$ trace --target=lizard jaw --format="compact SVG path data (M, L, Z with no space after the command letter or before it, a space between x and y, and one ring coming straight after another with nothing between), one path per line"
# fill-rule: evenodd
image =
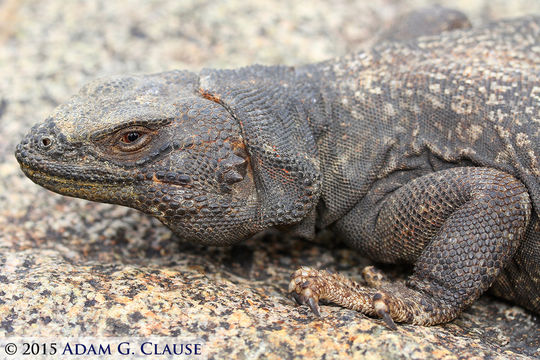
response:
M51 191L68 196L82 198L94 201L109 202L117 203L111 195L114 194L129 192L131 187L127 184L123 184L120 182L107 182L91 181L74 178L69 178L42 171L42 170L30 167L30 166L21 162L20 167L27 177L35 183L42 186Z

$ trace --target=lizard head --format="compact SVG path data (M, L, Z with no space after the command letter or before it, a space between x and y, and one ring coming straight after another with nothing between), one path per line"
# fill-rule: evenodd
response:
M34 182L60 194L133 207L158 218L184 239L223 245L245 238L261 229L252 221L256 216L257 197L248 156L239 124L223 106L202 96L199 92L197 75L187 72L174 71L155 75L109 78L92 82L82 88L79 94L60 107L43 123L35 126L17 147L16 156L24 173Z
M315 208L320 192L321 180L314 139L309 130L302 104L289 95L294 74L293 69L255 66L238 70L205 70L199 75L189 72L175 71L143 76L127 76L97 80L83 87L78 95L59 107L44 123L35 126L17 147L15 155L24 173L34 182L60 194L132 207L156 217L182 238L212 245L225 245L239 241L267 228L287 226L300 236L313 236Z

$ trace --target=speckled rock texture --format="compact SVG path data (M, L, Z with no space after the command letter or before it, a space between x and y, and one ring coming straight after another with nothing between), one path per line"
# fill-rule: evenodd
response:
M331 269L359 279L361 268L369 263L353 251L324 239L318 244L292 240L277 234L264 234L232 248L212 248L183 243L158 222L131 209L63 197L39 188L23 176L12 153L22 134L94 77L123 73L146 73L181 68L197 70L203 67L237 67L253 63L293 65L321 60L363 48L393 19L408 10L435 2L425 1L334 1L314 0L307 2L254 1L124 1L2 0L0 8L0 337L23 336L173 336L179 339L203 339L203 351L208 358L329 358L418 359L487 358L540 358L540 320L522 309L485 296L453 323L431 327L404 325L390 332L378 319L371 319L353 311L331 306L322 306L323 318L317 318L304 307L297 307L285 294L290 274L300 265ZM539 1L468 0L452 2L452 6L466 12L475 26L499 18L540 12ZM398 278L404 269L385 269Z

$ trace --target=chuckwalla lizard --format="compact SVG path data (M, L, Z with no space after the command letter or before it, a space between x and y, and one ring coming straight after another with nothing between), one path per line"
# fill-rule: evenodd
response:
M361 254L379 262L415 264L413 272L405 284L389 281L372 267L364 269L365 284L356 283L338 274L303 267L294 273L289 290L298 302L307 304L319 314L318 300L326 300L371 315L379 315L394 329L394 321L428 325L451 321L487 290L539 314L540 310L540 146L540 17L503 21L476 29L463 29L415 39L381 42L369 50L307 66L252 66L234 70L173 71L149 75L115 77L92 81L43 123L34 127L15 150L23 172L33 181L60 194L133 207L158 218L181 238L206 244L230 245L272 227L311 239L317 230L331 228Z

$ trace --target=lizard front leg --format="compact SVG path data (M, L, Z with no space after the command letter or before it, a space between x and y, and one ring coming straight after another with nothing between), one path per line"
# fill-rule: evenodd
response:
M348 236L354 246L375 260L392 263L405 262L414 263L414 271L405 284L389 284L369 271L365 276L375 288L356 283L340 275L301 267L293 276L289 288L299 303L306 303L318 313L318 300L325 300L371 315L381 315L390 327L395 327L392 321L429 325L450 321L488 289L514 254L525 231L530 217L531 207L527 190L521 182L509 174L495 169L467 167L449 169L429 174L415 179L387 195L370 209L366 206L358 206L339 224L339 228Z

